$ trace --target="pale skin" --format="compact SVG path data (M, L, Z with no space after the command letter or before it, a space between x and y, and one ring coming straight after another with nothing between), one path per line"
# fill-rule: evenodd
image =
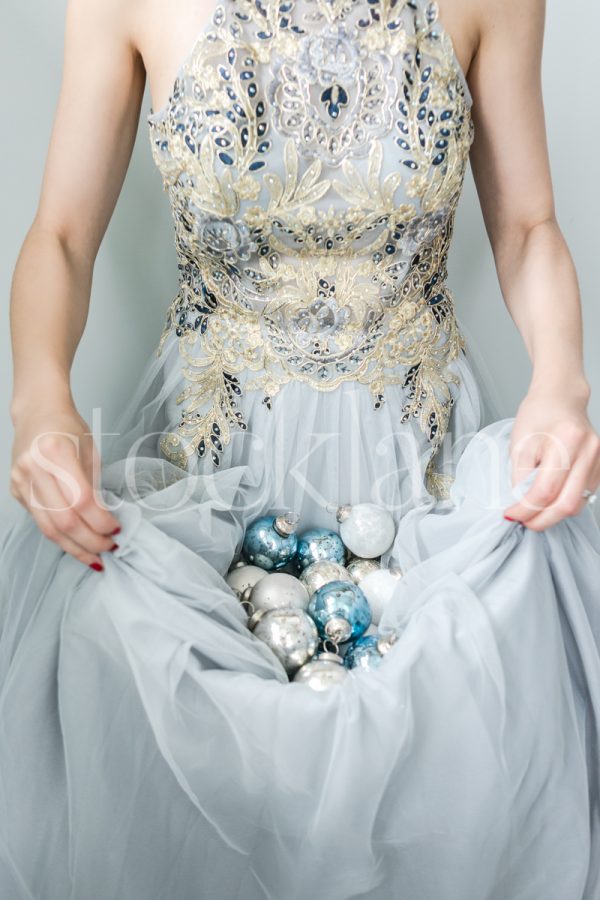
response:
M74 406L70 384L71 365L87 319L94 262L120 192L132 152L147 76L154 110L162 108L170 94L176 73L194 38L209 20L215 0L130 0L68 0L64 73L38 208L16 264L11 300L14 382L11 412L15 433L10 481L12 493L30 512L44 534L83 563L102 570L102 553L113 549L118 518L103 506L97 493L99 458L87 425ZM516 417L510 444L514 484L535 467L540 469L530 492L503 512L536 532L582 510L584 489L595 490L600 482L600 441L586 414L590 391L583 369L580 298L576 270L556 218L548 157L541 80L541 64L545 11L543 0L439 0L440 18L453 42L474 99L475 138L471 152L471 165L504 299L521 334L532 363L532 378Z

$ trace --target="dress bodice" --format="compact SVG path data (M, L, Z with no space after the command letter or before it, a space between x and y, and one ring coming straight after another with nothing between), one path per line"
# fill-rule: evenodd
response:
M441 26L436 2L406 0L221 0L180 68L166 107L148 116L153 154L170 197L179 265L179 289L169 309L159 351L167 339L179 341L185 385L178 399L182 409L180 425L164 437L160 448L167 458L185 467L191 455L210 456L216 466L232 427L246 427L238 399L247 390L262 390L269 408L284 383L294 378L326 392L349 378L369 386L376 409L384 402L386 385L401 385L406 397L405 416L415 416L435 449L444 434L452 405L450 364L463 348L446 279L447 253L473 135L470 93L448 34Z

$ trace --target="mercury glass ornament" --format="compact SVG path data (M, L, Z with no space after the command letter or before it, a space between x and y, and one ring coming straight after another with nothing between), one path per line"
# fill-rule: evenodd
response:
M293 513L289 512L279 516L262 516L250 523L244 536L242 547L242 551L246 560L268 571L281 569L293 558L297 548L298 540L296 532L296 527L299 517Z
M394 520L389 511L382 507L372 503L361 503L354 506L346 505L339 507L336 514L337 520L340 524L340 536L346 547L356 556L364 558L371 558L378 557L390 548L395 536L395 525Z
M267 575L265 569L252 565L246 565L242 560L241 564L237 563L227 574L225 578L228 585L241 597L244 592L247 588L253 588L256 583Z
M397 639L397 634L393 632L383 634L379 633L367 635L366 634L351 643L344 657L344 664L347 669L361 668L367 670L371 670L379 666L383 658Z
M346 565L346 569L355 583L359 584L366 575L373 571L378 571L381 567L380 560L357 557L353 557Z
M255 584L250 593L245 595L245 599L250 600L252 611L282 608L297 608L306 610L309 600L309 595L305 586L293 575L281 572L275 572L267 574Z
M296 673L291 682L304 684L317 691L327 691L344 681L348 674L341 657L337 653L321 652L317 657L303 665Z
M372 618L372 622L377 625L380 621L382 614L395 590L401 577L401 571L397 568L390 569L386 568L381 568L366 575L360 582L360 586L368 601L371 608Z
M279 608L268 610L261 610L257 612L258 619L252 628L253 634L268 645L281 662L289 676L293 676L297 670L311 659L318 649L319 639L315 623L305 611L297 608Z
M315 621L321 637L330 639L339 644L344 641L354 639L362 635L371 623L371 612L366 596L358 586L351 581L336 580L325 584L314 593L310 600L307 611Z
M346 550L340 536L335 532L329 529L316 527L305 531L299 536L296 553L296 560L297 570L301 572L315 562L322 560L344 564L346 556Z
M312 596L313 593L325 584L331 581L336 580L348 581L352 580L346 568L339 563L323 559L310 564L302 572L299 577L299 581L306 587L308 594Z
M370 670L379 667L383 657L378 648L378 639L377 635L364 635L352 642L344 656L344 664L347 669L354 669L359 667L366 670Z

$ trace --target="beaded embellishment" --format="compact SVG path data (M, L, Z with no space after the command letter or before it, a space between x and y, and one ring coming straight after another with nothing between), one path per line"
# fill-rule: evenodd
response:
M222 0L182 66L165 109L148 116L153 155L170 198L179 264L179 291L170 305L157 353L170 335L179 341L185 387L176 399L182 410L179 425L161 438L161 453L172 462L186 469L192 455L209 456L217 467L233 427L247 428L239 402L244 391L260 390L269 409L282 385L296 379L328 392L349 378L369 386L375 409L384 402L386 385L401 384L406 396L403 420L416 417L435 454L446 432L453 401L451 387L459 381L448 367L464 347L447 282L446 261L473 134L469 92L447 33L439 25L437 3L416 0Z

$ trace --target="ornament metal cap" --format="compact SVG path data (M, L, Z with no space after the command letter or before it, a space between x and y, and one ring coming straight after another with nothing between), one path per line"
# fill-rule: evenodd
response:
M282 536L288 536L294 533L300 518L298 514L290 511L276 517L273 526L278 533Z
M341 523L347 519L350 515L352 510L352 505L346 504L341 506L337 508L336 517L338 523Z
M352 625L345 619L339 616L334 616L326 622L324 629L326 636L338 643L345 641L352 635Z
M265 614L268 610L264 608L260 608L256 610L251 614L247 624L249 628L252 632L260 620Z
M342 665L344 664L343 659L339 654L329 651L322 650L313 658L320 661L323 660L328 661Z

